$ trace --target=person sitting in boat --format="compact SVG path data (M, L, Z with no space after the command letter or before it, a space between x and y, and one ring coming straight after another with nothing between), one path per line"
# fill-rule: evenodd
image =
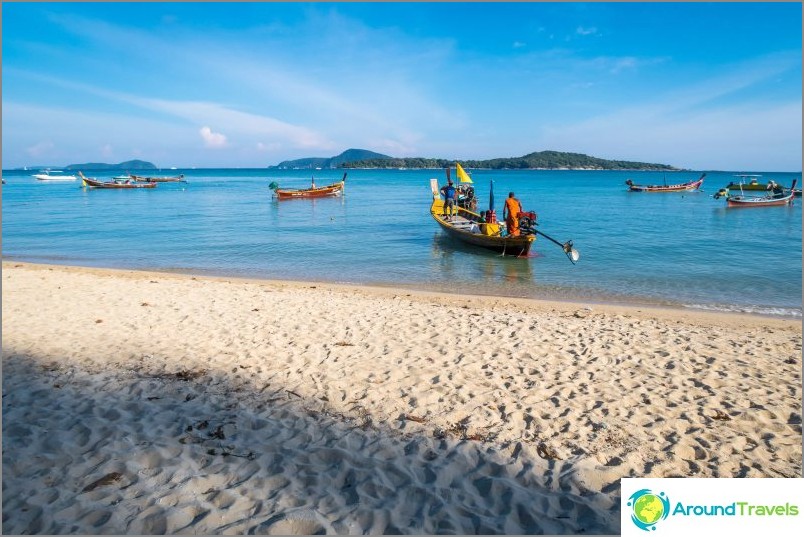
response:
M509 236L515 237L520 235L518 216L522 211L522 207L520 202L515 196L514 192L509 192L509 195L505 202L503 210L503 217L506 223L506 228Z
M476 201L474 193L474 188L469 185L460 184L456 187L457 193L457 205L464 208L471 209L476 208Z
M455 207L455 203L457 196L457 191L455 188L451 179L449 179L447 185L441 188L441 193L445 196L444 205L444 209L443 216L446 220L449 217L453 216L454 211Z

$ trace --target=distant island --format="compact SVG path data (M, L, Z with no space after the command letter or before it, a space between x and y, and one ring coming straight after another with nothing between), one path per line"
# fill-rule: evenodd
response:
M281 169L329 169L343 167L348 167L345 165L353 162L376 161L381 161L394 158L389 156L367 150L359 149L349 149L338 155L333 157L323 158L314 157L291 160L281 162L272 168Z
M563 169L584 170L633 170L656 171L679 171L680 169L669 165L619 160L610 160L593 157L584 154L552 151L543 151L531 153L521 157L497 158L486 160L470 160L414 157L410 158L397 158L361 149L350 149L337 156L328 158L307 158L285 161L271 168L290 169L375 168L390 169L397 168L420 169L440 169L452 166L457 161L467 168L492 169L496 170L509 169L534 169L557 170Z
M98 171L119 170L123 170L127 171L132 170L154 170L158 169L155 165L149 162L140 160L131 160L116 164L98 163L71 164L64 167L66 170L77 171Z

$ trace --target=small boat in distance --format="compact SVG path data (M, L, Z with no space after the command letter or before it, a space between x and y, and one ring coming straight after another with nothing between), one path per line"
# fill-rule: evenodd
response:
M343 194L347 171L340 182L320 187L313 187L305 189L280 189L276 182L271 182L268 187L274 191L274 196L279 200L301 198L314 198L334 196L338 196Z
M755 191L763 191L772 190L776 184L773 180L766 182L759 182L759 179L763 176L756 174L737 174L733 176L738 179L735 181L731 181L724 189L735 189L742 188L742 190Z
M792 204L797 180L794 180L789 189L777 185L769 194L762 196L746 196L742 192L738 195L732 195L728 188L724 188L717 192L713 197L717 199L725 196L727 203L727 207L758 207L781 206Z
M44 173L34 174L33 177L40 181L74 181L77 179L75 175L66 175L60 171L47 169L41 171Z
M79 175L82 179L82 186L85 187L107 189L125 189L148 188L153 188L157 186L157 183L141 183L128 179L124 180L116 179L118 180L113 179L109 181L100 181L96 179L86 177L79 171Z
M668 185L635 185L631 179L626 180L625 184L629 186L628 192L683 192L699 190L707 173L703 173L699 179L684 183Z
M177 176L167 177L163 177L141 176L133 174L130 174L130 178L135 181L142 182L152 183L167 182L185 182L183 173Z

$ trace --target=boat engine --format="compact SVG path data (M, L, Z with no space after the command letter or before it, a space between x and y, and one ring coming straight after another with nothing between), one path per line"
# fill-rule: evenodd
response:
M522 234L535 234L535 226L537 226L537 214L532 211L528 212L522 212L518 213L519 225Z

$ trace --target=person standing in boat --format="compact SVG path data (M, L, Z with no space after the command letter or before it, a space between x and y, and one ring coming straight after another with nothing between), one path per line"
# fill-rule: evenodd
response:
M509 192L509 195L505 202L503 210L503 217L506 223L507 232L509 236L519 236L520 234L518 218L519 213L523 212L521 204L515 196L514 192Z
M311 189L315 189L316 187L315 181L313 176L312 178L311 176Z
M455 206L455 202L457 197L457 191L455 188L451 179L448 179L448 184L440 189L445 198L444 203L444 211L443 216L445 219L449 216L451 217L453 214Z

